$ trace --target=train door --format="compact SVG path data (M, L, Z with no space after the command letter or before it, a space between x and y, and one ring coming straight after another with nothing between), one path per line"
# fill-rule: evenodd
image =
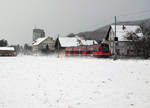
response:
M98 55L98 47L93 47L93 55Z
M91 56L93 52L93 47L89 46L88 48L87 46L87 55L90 55Z
M86 51L87 53L86 47L82 47L81 49L82 55L87 55L87 54Z

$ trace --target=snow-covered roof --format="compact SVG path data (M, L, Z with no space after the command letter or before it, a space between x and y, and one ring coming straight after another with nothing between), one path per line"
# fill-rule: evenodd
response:
M72 37L59 37L59 41L62 47L74 47L82 45L91 45L96 44L98 43L94 40L81 40L80 38Z
M3 51L14 51L15 50L14 47L0 47L0 50Z
M143 34L141 29L140 26L135 25L137 26L133 25L116 25L116 37L118 37L118 41L128 41L126 37L124 36L127 36L128 33L134 33L139 37L143 37ZM114 33L115 29L115 25L111 25L111 27ZM138 29L138 33L137 31Z
M94 40L81 40L81 44L84 45L88 45L99 44Z
M77 38L73 37L59 37L59 41L62 47L67 47L78 46L79 44L77 40L79 40Z
M48 38L49 37L42 37L44 38L39 38L33 42L33 45L38 45L42 42Z

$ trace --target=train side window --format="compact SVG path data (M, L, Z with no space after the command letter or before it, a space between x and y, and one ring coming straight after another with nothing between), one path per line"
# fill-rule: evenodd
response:
M94 52L97 52L97 48L94 48Z
M106 52L105 53L109 52L109 46L105 44L102 44L102 52Z
M101 51L101 48L99 48L99 51Z

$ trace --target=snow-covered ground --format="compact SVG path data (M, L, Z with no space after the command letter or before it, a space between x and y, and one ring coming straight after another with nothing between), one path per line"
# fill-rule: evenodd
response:
M0 108L150 108L150 60L120 60L114 61L110 59L84 58L67 58L63 57L59 58L47 56L43 57L35 56L20 56L16 57L0 57Z

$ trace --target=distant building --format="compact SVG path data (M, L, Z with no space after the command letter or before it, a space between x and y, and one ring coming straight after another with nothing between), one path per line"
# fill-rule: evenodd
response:
M53 38L49 37L43 37L41 38L36 39L38 40L33 41L32 46L33 52L40 52L45 50L52 51L52 53L55 49L55 40L54 42Z
M37 40L39 38L45 37L45 33L43 29L33 29L33 41Z
M133 48L131 44L132 41L129 39L128 39L130 34L137 36L138 38L142 38L143 36L142 30L140 26L128 25L116 25L116 36L118 39L117 43L116 44L116 51L117 55L125 56L128 55L133 55ZM108 43L109 45L109 46L112 56L115 52L114 46L115 32L115 25L111 25L108 31L106 38L103 42L104 43Z
M16 54L15 55L15 51L14 47L0 47L0 56L15 56Z

